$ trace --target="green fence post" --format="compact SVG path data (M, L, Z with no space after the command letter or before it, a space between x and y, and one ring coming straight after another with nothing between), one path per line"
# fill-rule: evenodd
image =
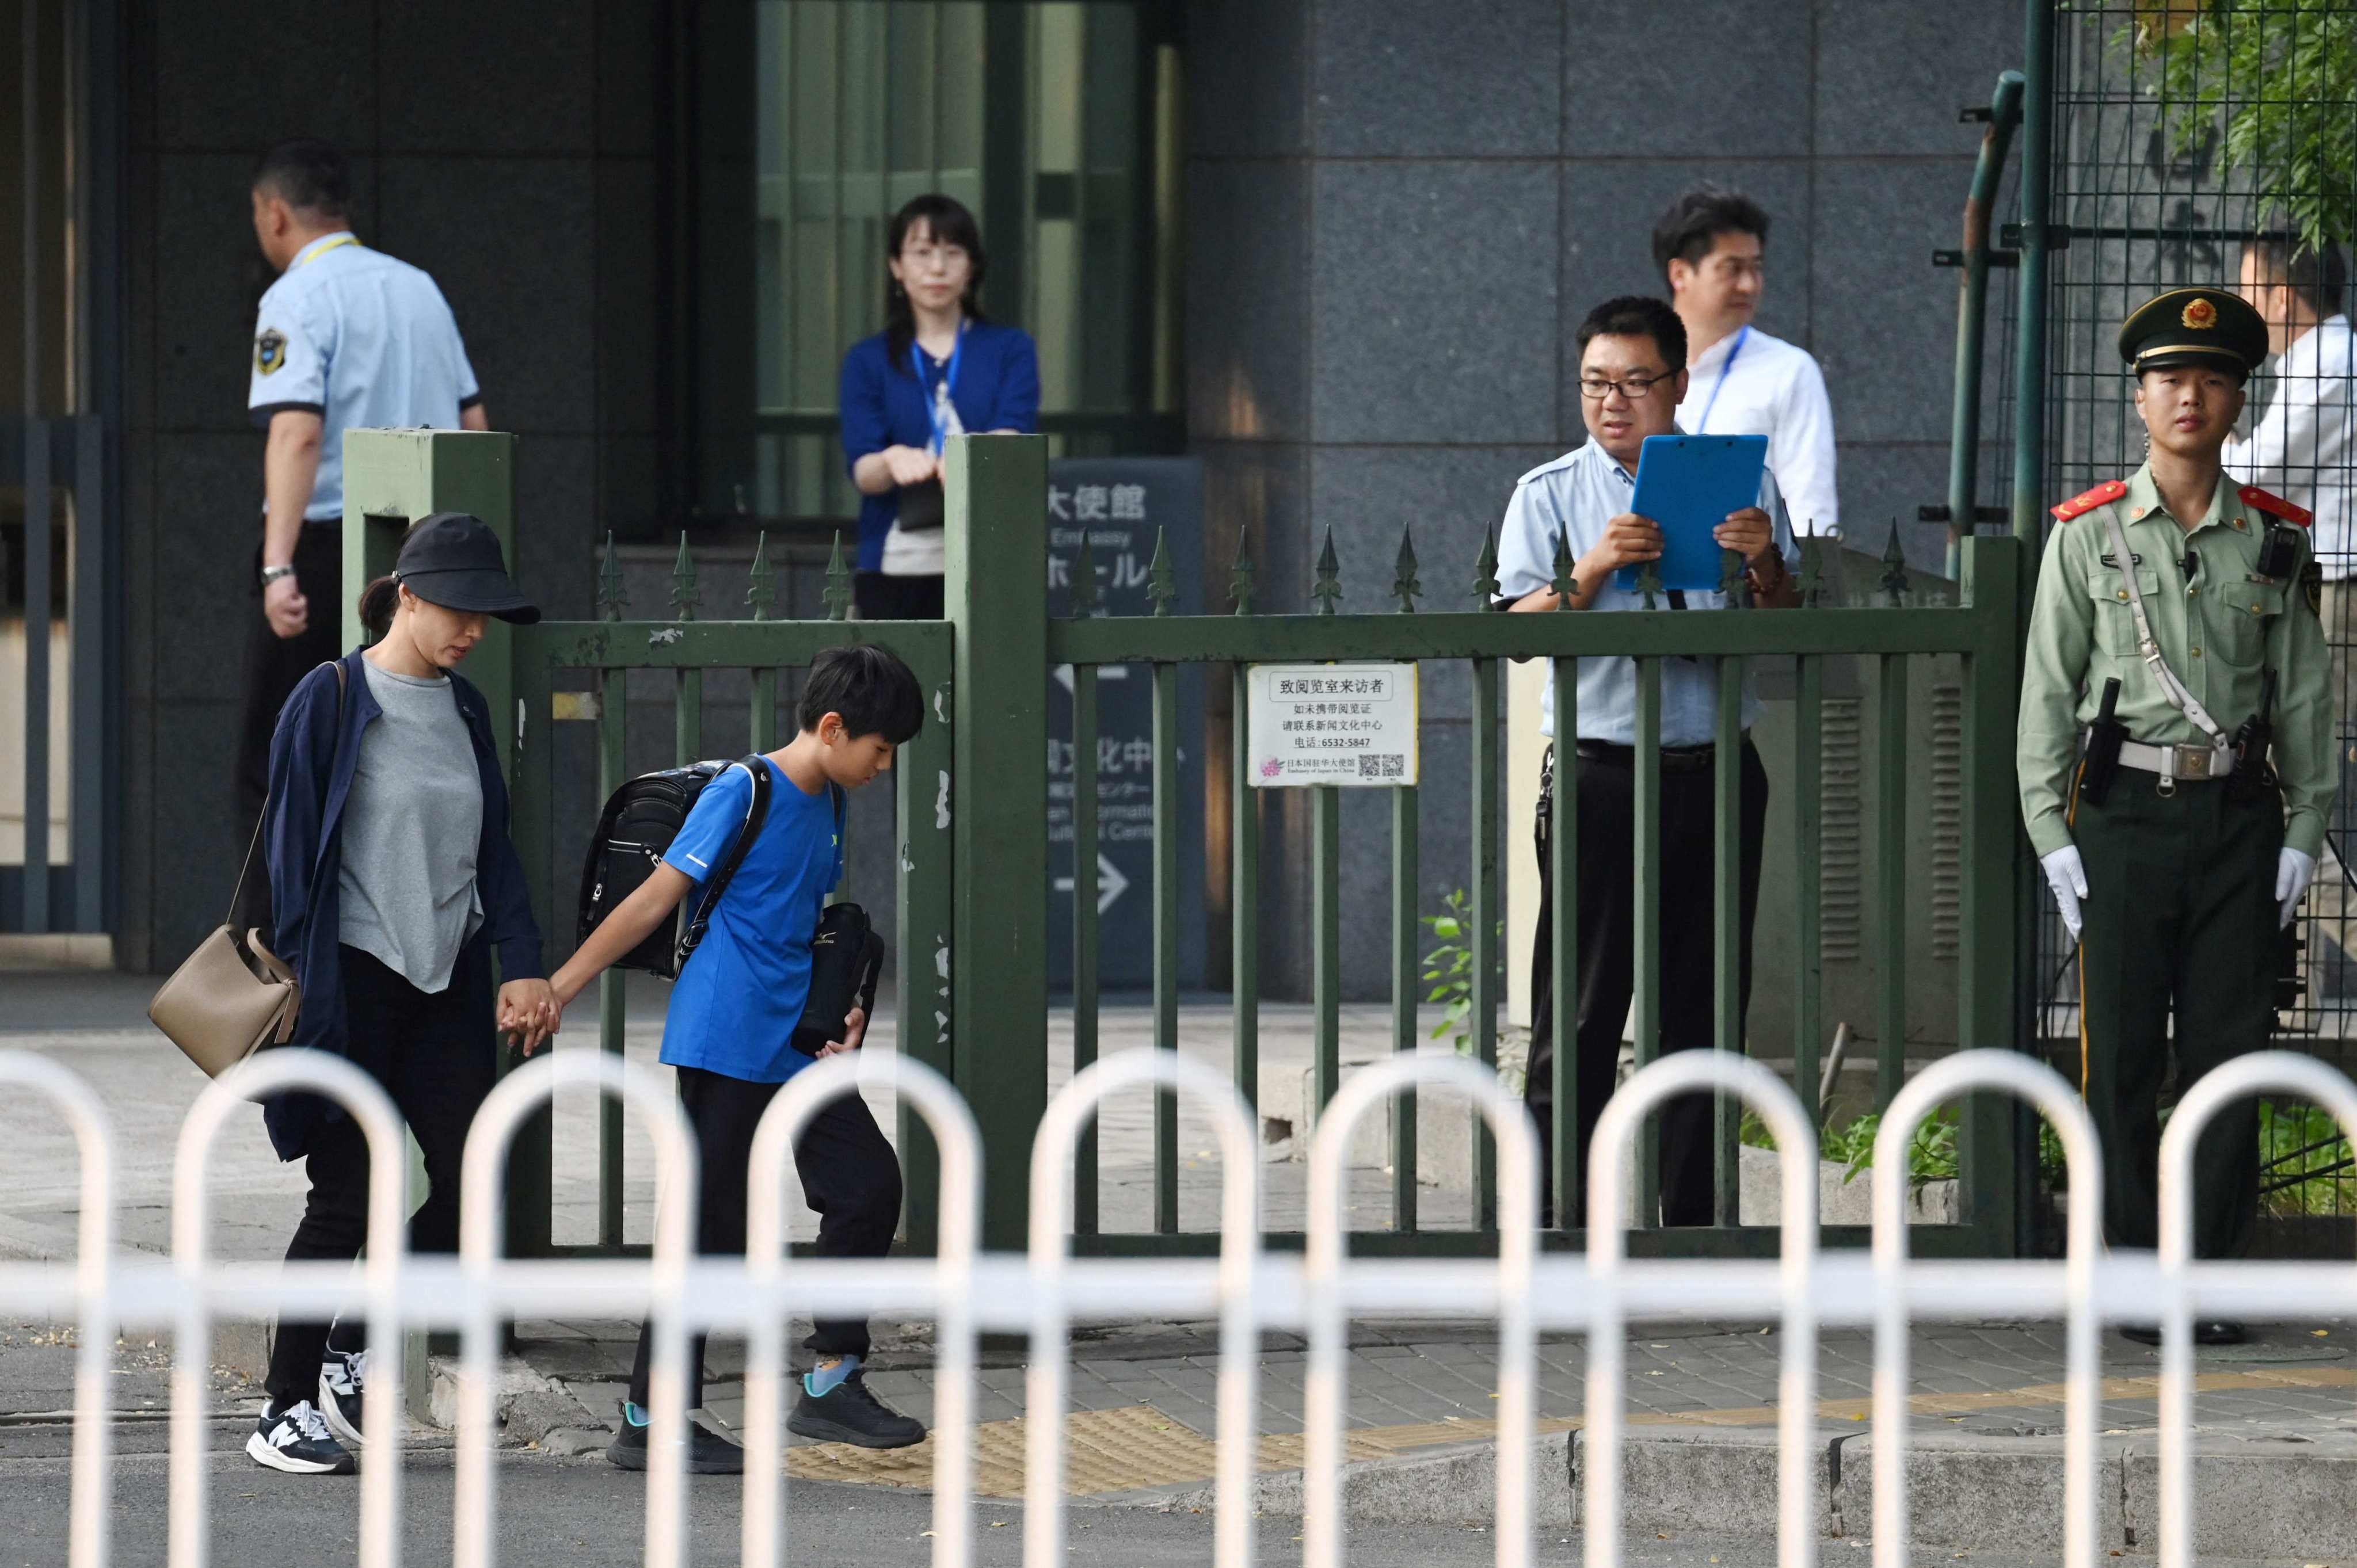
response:
M2014 607L2026 552L2017 539L1999 536L1967 539L1962 555L1961 600L1975 616L1977 649L1966 658L1965 698L1960 759L1964 805L1958 1043L1962 1048L2017 1047L2012 1026L2017 983L2016 877L2020 833L2014 771L2020 662ZM1967 1221L1982 1232L1993 1254L2026 1255L2023 1227L2035 1211L2036 1162L2020 1160L2018 1144L2034 1147L2035 1123L2007 1096L1981 1094L1966 1097L1961 1156Z
M513 539L515 435L501 433L371 429L346 431L344 437L343 619L345 643L354 647L366 639L356 614L359 593L367 582L390 571L402 534L410 522L438 510L468 512L484 520L500 540L510 567L530 593L533 581L522 572ZM503 765L513 777L513 693L510 676L512 631L506 622L493 618L464 670L487 699Z
M952 834L955 911L951 958L954 1079L979 1123L984 1145L984 1246L994 1251L1021 1251L1026 1244L1029 1149L1047 1100L1048 847L1046 814L1048 628L1046 541L1047 447L1042 436L952 436L946 455L946 608L954 627L953 676L960 714L952 746Z
M403 534L411 522L439 510L463 511L482 518L500 540L511 570L530 592L533 584L519 559L514 542L514 435L501 433L364 429L345 432L343 442L345 510L342 525L341 642L348 648L371 640L359 620L358 599L365 584L392 571ZM551 913L548 884L546 773L518 765L514 628L493 618L462 671L485 695L496 745L513 792L511 820L538 919L546 934ZM511 1256L543 1256L549 1251L554 1124L545 1109L520 1129L509 1164L506 1249ZM421 1332L407 1337L404 1401L413 1414L427 1417L432 1396L428 1349L448 1348ZM422 1164L412 1142L412 1190L422 1190ZM520 1060L501 1043L502 1073Z

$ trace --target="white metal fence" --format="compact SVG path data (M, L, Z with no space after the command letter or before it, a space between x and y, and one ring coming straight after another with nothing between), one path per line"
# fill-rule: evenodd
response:
M1260 1251L1255 1137L1248 1109L1222 1075L1168 1052L1120 1052L1082 1071L1049 1105L1032 1152L1028 1256L979 1252L980 1151L973 1119L952 1088L923 1065L890 1055L831 1058L797 1075L770 1108L753 1147L747 1260L694 1257L693 1136L662 1078L606 1053L555 1052L506 1077L478 1114L463 1156L461 1252L455 1260L405 1254L404 1133L384 1091L347 1061L287 1048L260 1055L205 1089L180 1130L171 1258L113 1254L114 1133L89 1086L47 1058L0 1050L0 1081L47 1095L74 1129L81 1156L80 1256L73 1264L0 1263L0 1312L80 1320L70 1506L71 1568L106 1564L110 1505L109 1350L117 1326L170 1326L175 1356L169 1467L171 1568L202 1568L208 1559L206 1381L211 1319L364 1308L372 1348L365 1420L373 1434L398 1433L404 1327L457 1328L462 1337L454 1557L461 1568L492 1568L497 1504L495 1377L500 1320L518 1316L655 1316L645 1561L669 1568L686 1561L683 1391L690 1334L735 1331L748 1337L743 1562L773 1568L788 1557L781 1427L787 1315L893 1314L937 1322L933 1563L946 1568L971 1561L976 1335L985 1330L1029 1333L1024 1562L1045 1568L1064 1555L1065 1424L1068 1346L1073 1318L1219 1316L1214 1563L1248 1568L1253 1559L1257 1334L1280 1327L1308 1336L1304 1560L1308 1568L1340 1568L1345 1554L1341 1484L1348 1321L1356 1316L1449 1315L1497 1321L1499 1402L1495 1554L1500 1568L1530 1562L1537 1332L1587 1331L1585 1553L1588 1568L1619 1568L1625 1324L1671 1313L1781 1320L1779 1568L1811 1568L1818 1326L1870 1324L1875 1334L1874 1568L1906 1568L1908 1326L1912 1317L2066 1317L2065 1565L2095 1568L2099 1326L2109 1318L2161 1319L2161 1568L2192 1563L2192 1321L2196 1315L2261 1317L2344 1313L2357 1301L2357 1265L2194 1262L2190 1259L2191 1154L2201 1128L2228 1103L2263 1090L2301 1095L2357 1129L2357 1084L2308 1058L2276 1051L2242 1058L2191 1088L2161 1139L2161 1249L2157 1258L2104 1254L2096 1135L2074 1091L2047 1067L2010 1051L1969 1050L1918 1074L1889 1108L1877 1140L1871 1254L1821 1256L1816 1246L1817 1141L1798 1100L1770 1070L1743 1058L1699 1051L1663 1058L1631 1079L1606 1107L1591 1158L1591 1214L1622 1212L1623 1160L1646 1116L1674 1094L1724 1090L1758 1110L1781 1149L1782 1249L1778 1262L1628 1261L1618 1228L1593 1226L1588 1256L1537 1257L1535 1140L1520 1105L1488 1071L1460 1058L1400 1057L1353 1074L1319 1120L1311 1154L1308 1247L1298 1261ZM211 1262L205 1166L222 1123L254 1096L299 1088L331 1096L355 1115L374 1155L368 1252L356 1284L347 1265ZM2059 1131L2070 1168L2068 1258L2062 1262L1910 1262L1904 1220L1908 1146L1936 1106L1971 1090L2005 1092L2029 1101ZM1468 1097L1497 1136L1503 1228L1497 1262L1351 1259L1342 1226L1349 1142L1356 1120L1412 1088ZM662 1186L652 1261L508 1261L498 1256L505 1154L523 1121L570 1085L622 1096L651 1126ZM1223 1157L1221 1255L1215 1260L1073 1260L1068 1247L1074 1146L1107 1094L1146 1088L1201 1097L1212 1109ZM798 1130L829 1099L881 1080L921 1114L941 1149L940 1255L858 1262L787 1257L783 1176ZM396 1568L403 1473L378 1441L361 1470L361 1568Z

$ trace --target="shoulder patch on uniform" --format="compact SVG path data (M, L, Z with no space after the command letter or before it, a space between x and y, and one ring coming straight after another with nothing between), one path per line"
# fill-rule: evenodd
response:
M2237 490L2238 497L2244 504L2303 527L2309 527L2313 520L2311 513L2255 486L2244 485Z
M255 339L254 361L257 371L266 377L285 365L287 341L284 334L274 328L265 328Z
M2115 479L2097 486L2051 509L2051 514L2059 521L2067 521L2096 507L2122 498L2127 491L2124 481Z

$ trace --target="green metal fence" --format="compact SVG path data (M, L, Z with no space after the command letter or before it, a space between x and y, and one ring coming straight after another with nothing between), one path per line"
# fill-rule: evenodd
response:
M700 620L696 572L683 542L668 619L627 620L610 562L597 619L512 628L502 673L511 704L514 830L554 950L568 947L580 843L554 842L558 720L594 721L600 794L622 782L630 671L671 671L677 758L703 755L705 671L750 671L753 746L775 746L781 677L825 648L865 639L888 645L915 666L932 701L925 732L899 757L895 848L899 902L895 1018L899 1046L952 1076L985 1134L985 1243L1022 1245L1028 1151L1049 1088L1046 693L1058 665L1072 666L1077 865L1094 848L1095 682L1107 666L1145 666L1154 691L1154 1045L1179 1046L1178 849L1182 814L1208 804L1178 797L1178 674L1184 664L1220 666L1237 692L1228 845L1233 989L1227 1046L1234 1083L1257 1099L1263 929L1259 824L1266 796L1245 778L1248 669L1265 662L1403 660L1470 667L1474 746L1462 786L1470 795L1474 1050L1497 1060L1501 843L1526 842L1501 815L1501 665L1508 660L1551 660L1570 725L1581 658L1633 657L1639 671L1636 896L1642 912L1633 1036L1641 1065L1660 1050L1659 952L1692 933L1660 929L1659 773L1662 660L1687 655L1718 661L1720 757L1735 759L1745 662L1789 660L1797 691L1791 791L1769 830L1792 835L1799 876L1761 889L1761 918L1815 929L1820 813L1814 766L1826 666L1854 660L1867 672L1881 738L1866 765L1881 826L1868 850L1867 926L1879 933L1878 1103L1887 1103L1905 1075L1905 918L1930 871L1912 863L1903 826L1910 792L1929 787L1930 760L1907 755L1910 667L1940 659L1961 679L1961 948L1955 1038L1969 1045L2007 1042L2014 986L2015 799L2011 758L2018 671L2019 553L2012 539L1967 539L1956 604L1833 608L1815 602L1816 551L1808 546L1804 607L1775 612L1496 615L1481 608L1496 587L1491 551L1458 570L1456 593L1401 540L1391 613L1332 614L1339 565L1329 547L1318 571L1319 614L1259 612L1248 561L1235 565L1231 615L1048 618L1045 443L1038 437L959 437L950 462L948 621L849 622L838 560L827 620L777 621L766 564L758 561L746 619ZM2012 1251L2018 1232L2017 1121L1995 1102L1966 1104L1960 1125L1963 1222L1922 1228L1916 1247L1930 1255ZM1803 940L1792 1041L1744 1040L1737 1015L1735 774L1723 765L1717 782L1717 1047L1789 1058L1813 1104L1821 1024L1813 950ZM1341 1078L1340 928L1342 854L1339 791L1312 789L1314 1099L1322 1106ZM1474 1151L1470 1227L1437 1230L1417 1214L1417 1133L1412 1107L1394 1121L1388 1225L1361 1222L1356 1245L1372 1253L1466 1254L1495 1247L1496 1171L1485 1139ZM621 1121L611 1109L599 1121L597 1236L585 1248L552 1244L548 1118L521 1142L511 1180L510 1246L519 1253L624 1251ZM1178 1118L1166 1099L1154 1115L1152 1224L1137 1233L1099 1224L1094 1145L1082 1150L1075 1249L1101 1254L1211 1252L1217 1235L1180 1230ZM1417 1048L1417 791L1394 793L1391 852L1393 1045ZM1776 1231L1738 1225L1735 1109L1726 1104L1717 1119L1717 1225L1672 1230L1640 1226L1638 1253L1768 1254ZM1583 1173L1576 1167L1575 1008L1559 1009L1553 1192L1558 1214L1584 1213ZM1074 908L1073 1071L1093 1059L1101 1039L1094 905L1082 897ZM357 523L381 551L405 517L449 499L430 462ZM1562 995L1574 963L1577 863L1568 829L1555 835L1559 913L1551 957ZM904 1127L912 1247L931 1244L932 1165L923 1140ZM609 980L599 993L599 1048L622 1048L622 989ZM508 504L479 482L468 503L505 526ZM1564 821L1579 810L1574 769L1557 779ZM1828 1227L1828 1243L1862 1244L1863 1228ZM1550 1243L1581 1245L1577 1226Z

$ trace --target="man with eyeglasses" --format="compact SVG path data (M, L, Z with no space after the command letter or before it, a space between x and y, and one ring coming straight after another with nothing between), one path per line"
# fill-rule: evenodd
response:
M1657 222L1652 237L1653 252L1690 343L1690 379L1677 413L1683 428L1695 435L1766 435L1770 467L1779 476L1796 532L1822 535L1839 533L1834 424L1822 371L1808 351L1751 325L1762 295L1769 214L1742 192L1704 181L1684 191Z
M1499 554L1500 609L1546 613L1566 607L1552 586L1559 539L1572 564L1568 609L1587 612L1645 609L1648 596L1619 585L1618 570L1661 558L1659 524L1629 510L1643 440L1677 431L1676 409L1688 389L1685 329L1674 309L1658 299L1627 295L1596 306L1578 328L1580 405L1589 442L1523 477L1507 509ZM1584 1167L1597 1117L1612 1091L1633 982L1636 663L1631 658L1586 658L1579 664L1572 765L1577 774L1578 1159ZM1718 674L1716 660L1677 657L1661 661L1659 1043L1663 1052L1711 1047L1714 1042L1715 776ZM1554 1065L1553 892L1546 876L1556 748L1550 745L1535 821L1542 890L1534 942L1531 1049L1525 1099L1540 1127L1543 1170L1550 1169ZM1743 597L1760 608L1797 606L1796 550L1772 474L1764 472L1757 505L1734 511L1714 530L1718 545L1741 556ZM1712 1105L1708 1096L1670 1101L1660 1124L1662 1223L1705 1226L1713 1222ZM1746 1006L1769 781L1747 733L1763 709L1747 676L1741 698L1738 938L1739 1004ZM1652 607L1695 611L1730 608L1727 593L1666 591ZM1556 739L1552 682L1543 702L1543 732Z

